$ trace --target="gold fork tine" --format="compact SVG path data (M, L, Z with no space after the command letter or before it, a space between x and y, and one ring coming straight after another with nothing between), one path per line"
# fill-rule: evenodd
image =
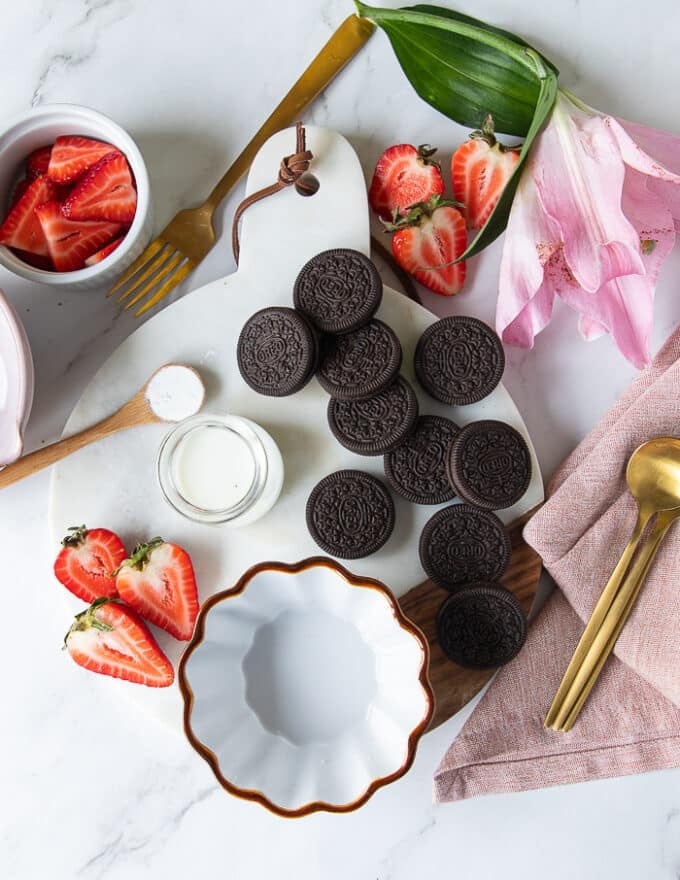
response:
M135 317L139 317L154 306L158 302L166 296L172 289L183 281L195 267L195 262L191 260L187 260L184 264L169 277L158 291L142 306L135 312Z
M184 255L175 250L171 250L168 254L162 256L161 262L163 264L155 271L152 269L150 273L153 276L141 288L135 285L129 293L134 295L128 299L124 306L125 310L129 310L146 295L155 289L184 259ZM121 300L130 295L127 293Z
M173 255L174 251L170 245L162 244L161 248L157 250L156 256L150 255L146 268L142 267L143 271L133 279L127 288L123 290L117 301L120 304L137 292L142 284L156 272L167 259Z
M157 238L150 243L141 254L110 289L107 293L107 297L111 296L132 278L138 271L144 267L149 259L151 259L158 250L165 245L165 242Z
M108 292L109 297L130 283L129 288L119 297L119 302L135 297L124 306L128 309L160 284L160 288L134 315L141 315L163 298L197 266L215 244L215 235L212 220L215 209L247 171L259 149L274 134L295 122L301 112L331 81L364 44L374 31L375 25L367 19L351 14L334 33L235 160L203 204L197 207L180 211ZM188 260L178 268L178 260ZM163 252L167 245L171 248L170 252ZM134 277L141 272L139 279Z

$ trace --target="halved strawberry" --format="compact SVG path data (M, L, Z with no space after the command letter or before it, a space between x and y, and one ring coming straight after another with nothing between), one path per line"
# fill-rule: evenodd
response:
M85 265L89 267L100 262L110 255L121 243L125 239L125 234L115 239L91 256L85 260Z
M119 234L122 228L122 224L105 221L73 221L62 216L60 203L53 201L49 201L34 209L47 242L48 251L57 271L73 271L83 268L86 259L98 250L106 243Z
M400 214L406 214L409 207L417 203L427 201L434 195L444 193L444 183L438 162L432 158L436 150L428 145L414 146L406 144L400 144L388 148L379 159L375 169L368 196L371 206L382 219L389 220L397 208Z
M135 216L137 196L127 159L120 153L111 153L95 163L77 184L62 205L62 212L65 216L75 220L107 220L124 223L130 223Z
M481 130L472 131L470 139L459 147L453 154L451 162L451 170L454 198L463 204L462 209L469 229L478 229L482 227L495 207L505 186L513 172L519 160L520 147L508 147L495 140L493 120L490 114L485 119Z
M41 225L35 214L36 207L56 197L56 188L45 176L34 179L26 188L24 192L10 210L0 228L0 243L15 248L42 256L49 256L49 247Z
M121 540L114 532L103 528L89 529L84 526L69 528L69 533L62 541L62 547L54 564L54 573L57 579L75 595L87 602L91 602L100 597L117 596L114 573L126 556L125 548Z
M32 152L28 157L26 161L27 176L31 179L47 174L52 149L52 145L48 145L40 148Z
M72 625L65 637L64 644L74 661L90 671L153 687L168 687L174 680L174 669L147 627L134 611L119 600L104 597L94 601L90 607L76 616Z
M385 224L387 231L394 231L392 250L395 258L402 267L427 287L436 293L447 296L457 294L462 288L466 273L465 263L452 263L465 251L467 239L465 222L455 203L435 195L429 201L414 205L406 217L401 217L395 212L392 223Z
M92 139L79 136L59 136L53 145L47 173L51 180L57 183L64 184L74 181L83 174L100 159L112 152L117 152L116 148L110 144Z
M199 607L196 582L191 559L184 549L155 537L147 544L137 544L130 558L122 562L117 572L116 585L119 596L147 620L164 629L180 640L191 639Z

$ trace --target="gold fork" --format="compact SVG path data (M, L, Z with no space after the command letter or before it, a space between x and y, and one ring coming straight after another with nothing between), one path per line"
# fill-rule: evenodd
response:
M215 236L212 220L215 209L247 171L259 149L276 132L292 124L300 113L331 81L365 43L374 31L375 25L366 19L351 15L339 27L233 163L201 206L180 211L110 289L107 296L120 292L118 303L126 302L126 310L148 297L134 315L140 316L157 304L195 268L213 247Z

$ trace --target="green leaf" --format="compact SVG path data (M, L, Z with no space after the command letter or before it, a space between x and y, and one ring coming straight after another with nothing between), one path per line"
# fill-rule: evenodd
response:
M539 95L532 121L523 144L518 162L512 175L505 186L498 202L485 224L457 262L462 261L480 252L498 237L506 227L512 203L526 159L535 138L541 129L551 110L557 96L558 84L556 75L551 70L545 72L540 80Z
M497 130L513 135L527 136L540 93L539 77L527 53L541 59L544 68L558 75L553 65L525 42L506 31L489 26L478 20L451 10L429 5L422 5L394 10L373 8L355 0L359 14L371 19L385 31L405 73L418 94L443 114L468 127L478 128L488 113L493 116Z

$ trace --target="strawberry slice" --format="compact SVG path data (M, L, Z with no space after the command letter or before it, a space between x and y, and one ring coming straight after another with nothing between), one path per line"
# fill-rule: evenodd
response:
M121 563L116 576L116 586L119 596L147 620L166 630L176 638L182 640L190 640L199 608L196 582L191 559L184 549L155 537L147 544L137 544L131 557Z
M54 266L50 258L25 251L17 249L13 249L16 256L23 261L33 267L45 271L54 271Z
M10 210L16 204L26 191L31 182L31 180L27 178L22 178L15 184L10 201Z
M121 244L126 235L122 235L114 240L85 260L85 265L89 267L100 262L110 255Z
M396 208L402 215L408 213L408 208L417 203L428 201L434 195L443 194L445 187L438 162L432 158L436 150L428 145L414 146L406 144L400 144L388 148L379 159L375 169L368 196L373 209L383 220L390 220Z
M128 163L124 156L118 152L109 154L95 163L77 184L62 205L62 212L66 217L76 220L106 220L124 223L132 222L136 211L137 195Z
M395 258L402 267L424 285L436 293L446 296L454 295L462 289L466 273L465 263L452 263L465 251L467 239L465 221L455 203L435 195L427 202L414 205L406 217L400 217L395 210L393 223L385 224L387 231L395 231L392 241L392 250Z
M84 526L69 528L69 533L62 541L62 547L54 564L54 573L57 579L74 594L88 603L100 597L117 596L114 572L126 557L125 547L119 537L111 531L103 528L89 529Z
M451 162L451 170L454 198L463 204L463 212L469 229L479 229L484 225L497 203L503 190L514 170L519 160L520 147L508 147L495 140L493 120L489 114L485 119L481 130L473 131L470 135L470 139L459 147L453 154Z
M117 599L103 597L94 601L90 607L76 616L73 623L64 640L65 647L77 664L91 671L151 687L167 687L175 680L173 667L146 626L134 611Z
M73 221L62 216L60 203L53 201L49 201L35 208L35 212L47 242L48 251L56 270L66 272L81 269L85 264L85 260L113 238L119 234L122 228L122 224L105 221Z
M78 178L100 159L112 152L117 152L115 146L92 139L79 136L60 136L56 140L52 148L47 174L52 181L62 184L71 183Z
M0 228L0 244L5 245L42 256L49 256L50 252L42 227L35 214L36 207L56 197L56 188L45 176L34 179L26 188L24 192L10 210Z
M32 152L28 157L26 161L27 176L31 179L47 174L52 150L52 145L48 145L40 148Z

